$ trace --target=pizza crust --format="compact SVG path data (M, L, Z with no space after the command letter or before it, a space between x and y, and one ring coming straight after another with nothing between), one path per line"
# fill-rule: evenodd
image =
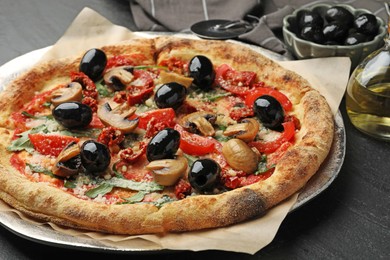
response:
M315 173L328 154L332 141L334 129L332 114L324 97L310 87L309 83L298 75L283 68L274 62L251 50L240 45L218 41L189 40L170 37L163 37L151 40L145 39L130 42L123 45L104 47L105 52L112 54L128 53L133 51L146 54L150 63L159 62L170 57L179 57L187 61L194 55L205 54L217 65L227 63L239 70L248 70L256 72L259 80L264 81L269 85L275 86L290 98L294 105L293 114L299 118L302 126L297 134L294 146L289 149L280 160L273 174L266 180L217 195L206 195L190 196L185 199L166 204L160 208L150 204L109 205L79 199L59 189L43 183L31 182L10 165L10 153L5 149L9 142L3 142L0 146L0 198L22 212L39 219L74 228L129 235L152 233L178 232L225 226L260 216L268 209L276 205L301 189ZM9 126L8 118L12 112L19 110L25 101L31 99L35 92L52 87L59 81L52 82L53 77L59 77L61 81L67 81L70 71L77 69L80 58L73 61L68 59L37 65L15 81L1 94L0 103L4 109L0 113L0 126L5 127L0 129L0 139L9 141L12 135L12 126Z

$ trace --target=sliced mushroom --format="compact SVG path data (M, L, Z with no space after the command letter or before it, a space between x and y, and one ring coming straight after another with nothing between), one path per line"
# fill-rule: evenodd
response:
M168 159L156 160L149 163L146 167L149 170L151 170L155 181L159 184L165 186L169 186L174 185L181 176L183 176L187 169L188 163L184 156L179 156L175 159Z
M259 131L260 127L259 123L256 119L250 118L249 118L242 120L240 123L228 126L224 132L222 133L226 136L232 136L236 138L240 139L246 142L248 142L254 140Z
M243 141L239 139L231 139L225 143L222 148L222 153L226 160L229 165L234 169L243 171L248 174L254 173L258 167L258 157L256 153Z
M99 117L103 124L113 127L123 132L124 134L132 132L136 128L138 124L138 118L132 120L126 119L135 113L136 109L135 107L131 107L124 103L113 109L110 107L109 103L105 103L105 104L99 107L97 113L98 117Z
M159 78L160 82L159 83L163 84L171 82L175 82L180 84L188 88L191 86L193 79L194 78L186 77L184 76L173 72L169 72L162 70L161 72L160 70Z
M108 86L112 88L117 91L122 90L132 81L134 77L132 73L133 69L133 67L125 66L120 66L122 67L117 67L110 70L105 73L103 77L104 83Z
M53 92L53 97L52 95L51 101L54 106L58 106L58 105L66 102L75 101L79 101L79 103L82 99L82 86L80 83L76 82L71 82L64 88L59 89Z
M200 112L195 112L187 115L182 118L181 121L182 126L189 131L195 133L199 133L204 136L212 136L216 133L212 124L214 123L216 119L216 115L214 114L202 111L198 111Z
M81 165L80 148L77 143L73 142L72 142L64 148L58 156L56 160L55 164L52 170L53 174L58 176L65 177L77 174Z

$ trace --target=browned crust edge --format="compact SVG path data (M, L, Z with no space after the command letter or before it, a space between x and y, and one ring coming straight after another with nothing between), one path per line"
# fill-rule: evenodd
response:
M155 58L161 59L190 50L199 54L206 54L218 64L228 62L240 70L251 70L257 72L259 79L277 87L293 101L296 114L301 121L302 127L297 135L296 143L281 159L273 175L264 181L218 195L204 195L189 197L183 200L167 204L160 208L146 204L118 205L107 205L81 200L71 195L42 183L32 183L17 172L9 163L10 154L6 150L5 141L0 147L0 198L17 209L31 216L67 226L111 233L128 234L161 233L175 231L186 231L225 226L258 216L296 192L313 176L327 155L331 145L333 136L333 118L328 105L323 97L309 86L307 82L295 73L285 70L274 62L245 47L224 42L184 40L168 37L156 38L154 42L159 55ZM48 81L55 75L63 76L63 72L67 73L79 62L77 61L68 63L56 62L36 67L7 87L11 92L1 96L0 105L7 108L0 115L0 122L6 122L7 115L19 108L23 101L28 99L34 92L43 88L42 82ZM11 132L1 128L0 137L9 138ZM106 48L107 50L120 51L116 46ZM9 105L10 100L16 101L15 105ZM31 90L26 90L26 86L31 86ZM52 71L48 76L46 70ZM144 45L150 44L149 40Z

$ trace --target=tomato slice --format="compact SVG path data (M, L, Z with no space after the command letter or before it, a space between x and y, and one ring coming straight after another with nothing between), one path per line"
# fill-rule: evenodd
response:
M97 115L98 114L94 113L93 114L92 120L88 126L88 128L98 128L100 129L105 127L105 126Z
M74 142L78 142L79 140L78 138L69 136L63 136L51 134L45 134L37 133L35 134L29 134L29 138L36 151L44 155L48 155L57 157L60 153L69 143Z
M249 108L253 108L254 101L259 97L263 95L269 95L275 98L281 105L285 111L290 111L292 108L292 104L290 100L282 93L275 89L268 87L263 87L262 84L259 86L261 84L254 84L253 86L255 87L251 92L247 93L247 94L245 98L245 103Z
M128 65L129 66L133 66L143 64L147 59L145 55L141 54L132 54L130 55L119 55L112 57L107 60L106 70L107 70L113 67L124 66Z
M183 128L183 127L177 124L173 128L179 132L181 137L180 142L180 149L185 153L192 155L199 156L208 154L217 151L221 148L221 144L216 140L210 137L205 137L195 134L190 133Z
M256 77L256 73L249 71L237 71L231 68L228 64L223 64L216 68L216 76L215 81L217 85L230 92L234 94L240 95L244 95L250 91L251 91L251 86L254 81Z
M134 118L138 117L139 119L138 127L142 129L147 129L148 123L152 121L154 118L159 120L157 121L160 122L164 122L164 125L166 125L166 127L172 127L174 126L175 116L175 111L171 108L166 108L162 109L159 109L148 111L132 117L133 118Z
M277 139L274 140L269 142L255 141L249 143L250 148L251 147L255 147L259 152L264 153L271 153L275 151L284 143L292 139L295 133L295 127L294 122L290 121L288 122L282 123L284 130Z
M153 92L154 82L152 77L151 74L144 70L134 70L133 72L134 78L133 82L126 88L127 90L127 100L129 104L130 105L134 105L140 103L145 99L150 96Z

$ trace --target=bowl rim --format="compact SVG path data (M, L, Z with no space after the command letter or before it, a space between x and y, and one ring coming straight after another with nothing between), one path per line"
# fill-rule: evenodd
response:
M376 16L376 18L379 23L379 33L370 41L360 43L353 45L326 45L320 44L302 39L298 37L296 33L293 32L288 29L291 25L288 20L291 18L296 18L298 12L305 10L312 11L313 9L321 7L328 8L336 6L340 6L354 12L364 12L368 13L373 14L370 10L362 8L354 8L353 6L345 4L330 4L323 3L319 4L314 4L310 6L306 6L296 9L290 14L283 18L283 32L290 34L294 39L296 41L320 48L329 49L352 50L361 47L363 48L384 39L387 31L385 23L381 17Z

